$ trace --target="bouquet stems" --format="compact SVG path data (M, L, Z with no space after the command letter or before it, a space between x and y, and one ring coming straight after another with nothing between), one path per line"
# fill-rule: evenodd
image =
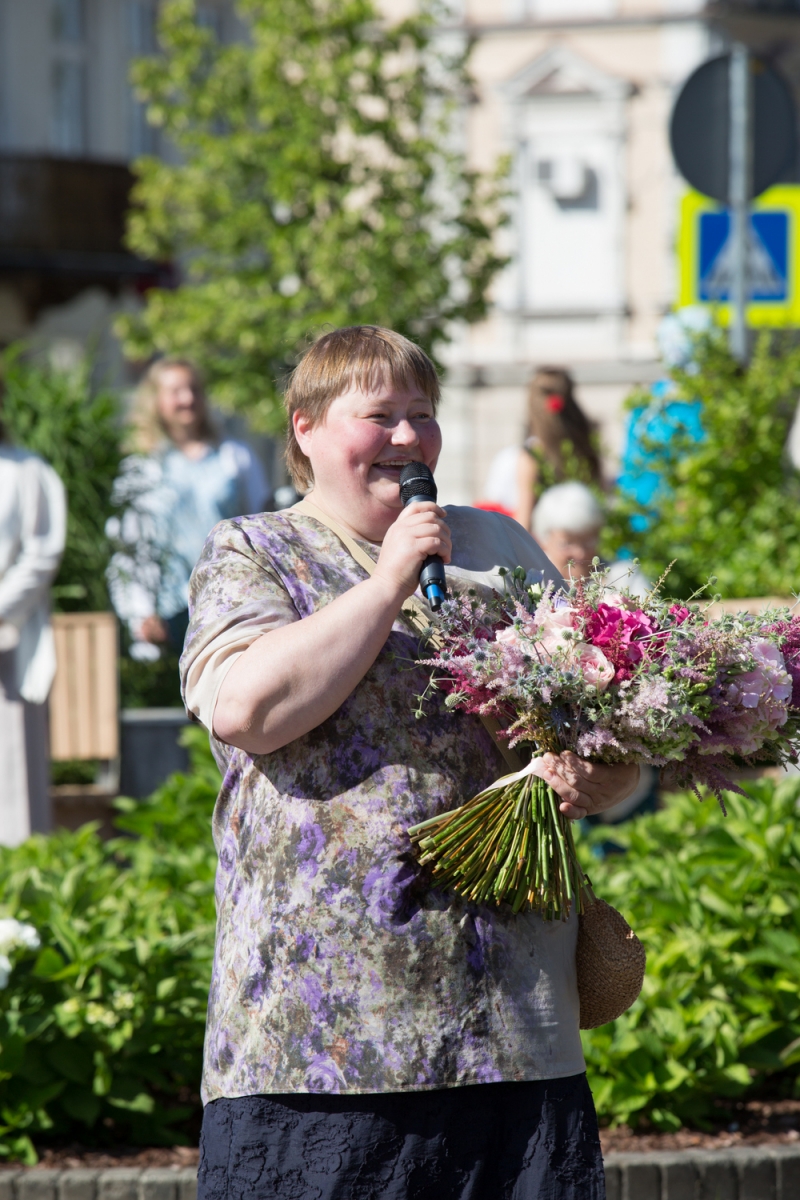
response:
M583 912L583 893L591 891L577 858L570 822L559 810L559 798L545 781L531 774L510 783L497 782L457 809L419 823L408 830L420 863L431 867L433 883L478 903L509 903L515 913L531 909L550 919L566 919L574 906Z

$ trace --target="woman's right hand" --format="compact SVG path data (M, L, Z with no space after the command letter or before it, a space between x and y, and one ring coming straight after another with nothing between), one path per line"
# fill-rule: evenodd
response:
M385 535L377 565L372 578L387 585L402 603L417 589L422 562L430 555L439 555L445 564L451 561L452 543L445 512L435 502L414 502L403 510Z

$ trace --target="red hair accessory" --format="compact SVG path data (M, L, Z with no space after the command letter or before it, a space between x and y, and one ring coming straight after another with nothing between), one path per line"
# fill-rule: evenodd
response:
M563 411L565 404L565 398L559 394L555 393L545 397L545 404L549 411L556 413Z

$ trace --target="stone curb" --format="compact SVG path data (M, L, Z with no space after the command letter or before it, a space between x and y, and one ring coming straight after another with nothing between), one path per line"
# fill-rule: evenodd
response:
M115 1168L104 1170L82 1169L61 1170L29 1169L0 1171L0 1200L196 1200L197 1186L195 1169L144 1169Z
M608 1200L800 1200L800 1146L769 1145L712 1151L689 1151L665 1153L610 1153L604 1157Z
M800 1200L800 1147L777 1145L714 1151L688 1151L664 1153L609 1153L605 1158L607 1200ZM105 1170L80 1169L64 1170L0 1170L0 1200L196 1200L196 1173L194 1169L143 1169L118 1168Z

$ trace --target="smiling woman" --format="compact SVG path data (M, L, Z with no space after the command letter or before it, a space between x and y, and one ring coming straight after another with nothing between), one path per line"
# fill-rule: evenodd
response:
M503 587L497 566L522 566L547 580L558 576L526 530L501 514L424 502L402 507L398 483L403 464L419 460L434 470L441 446L436 372L421 350L391 331L359 326L327 334L314 345L295 371L286 396L291 425L288 462L311 496L288 511L221 522L209 537L191 582L191 622L182 667L187 707L206 725L225 778L215 811L218 923L204 1062L204 1117L198 1197L203 1200L270 1194L279 1197L492 1198L599 1200L604 1191L599 1139L580 1046L575 962L576 917L560 923L467 902L433 889L411 854L407 827L458 805L503 772L503 761L479 719L435 705L425 723L414 722L415 699L428 680L416 665L417 639L400 612L429 553L443 557L450 590ZM630 768L599 767L589 782L555 758L549 778L571 817L612 806L631 787ZM368 573L348 552L353 543L377 565Z

